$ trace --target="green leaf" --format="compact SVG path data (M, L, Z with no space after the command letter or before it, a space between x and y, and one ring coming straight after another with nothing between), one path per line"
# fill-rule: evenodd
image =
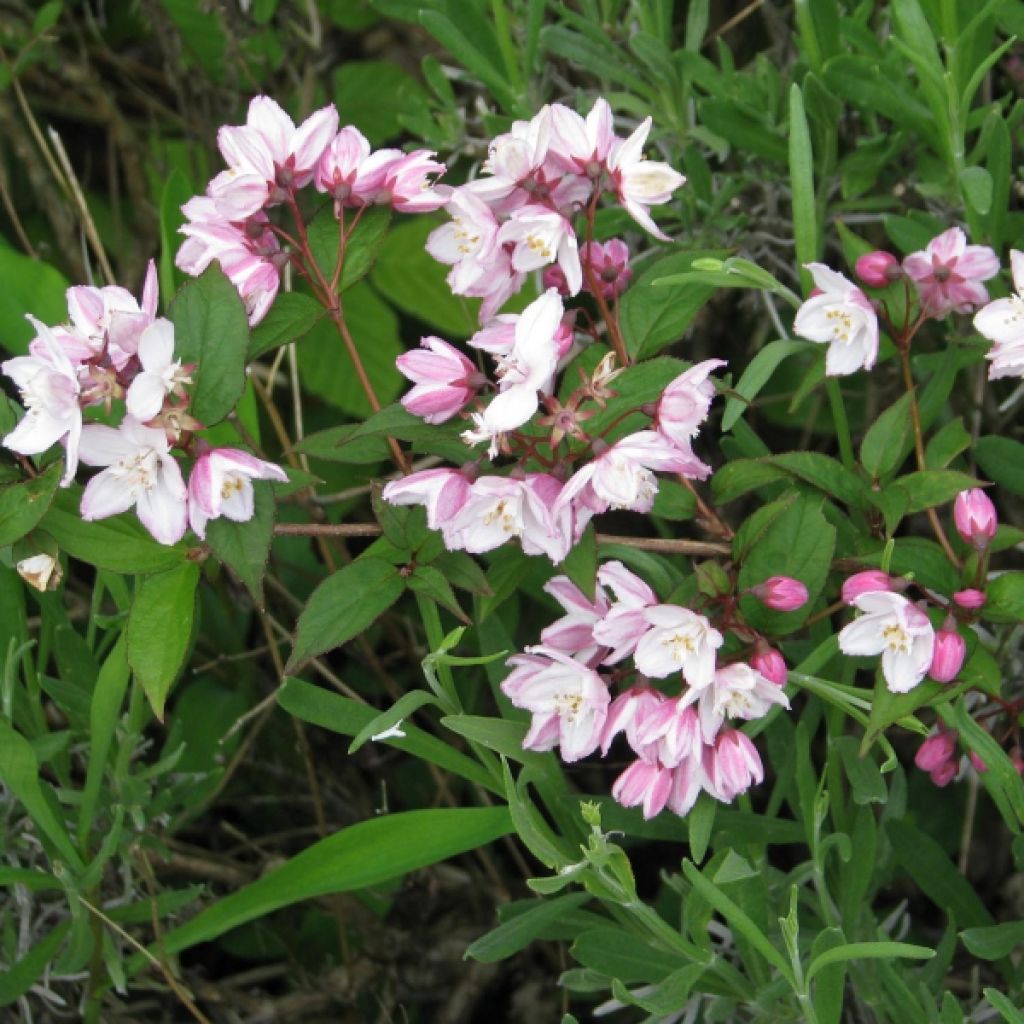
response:
M688 838L691 856L696 863L703 861L707 851L714 824L718 802L706 794L701 794L687 818L688 828Z
M440 570L432 565L418 565L407 581L409 588L416 593L429 598L450 612L464 624L470 625L471 621L461 607L451 585Z
M1005 572L989 582L986 591L988 599L985 606L985 615L999 621L1015 622L1024 620L1024 571Z
M610 978L616 978L626 984L637 982L661 982L680 966L679 954L669 954L651 945L625 929L607 927L588 930L579 936L570 949L572 956L580 963Z
M0 777L9 791L22 803L37 829L47 838L61 858L76 872L82 872L83 865L62 821L58 819L54 809L58 805L55 799L51 801L44 792L39 777L39 765L31 744L4 719L0 718Z
M24 255L0 241L0 278L5 283L0 292L0 337L3 347L13 355L22 355L28 352L28 345L37 332L25 318L25 312L31 312L44 323L57 324L67 319L67 307L65 295L69 283L58 270L46 263Z
M122 632L98 673L90 704L90 741L88 767L79 810L77 835L80 846L84 845L92 828L111 745L130 677L126 638Z
M752 402L768 382L779 365L791 355L811 350L814 346L811 342L787 340L775 340L762 347L746 366L739 380L731 390L736 393L728 395L722 421L722 431L729 431L746 410L748 403Z
M508 758L527 765L539 765L545 757L543 753L524 749L523 743L528 727L526 722L514 721L488 717L461 714L444 716L441 721L445 727L469 740L480 744Z
M343 735L355 736L379 715L377 709L349 698L345 698L297 679L288 678L278 692L278 702L284 710L307 722ZM384 742L415 757L438 765L447 771L466 779L504 797L504 787L495 784L488 772L476 761L454 749L452 745L406 722L402 727L405 737L388 737Z
M746 556L741 567L738 582L741 591L754 587L773 576L782 574L795 578L804 584L808 592L808 601L801 608L787 612L773 611L752 595L741 596L741 608L747 623L769 635L780 635L792 632L800 626L810 613L823 587L830 568L835 546L836 530L826 519L821 511L822 499L809 497L800 498L782 512L767 528Z
M181 242L178 230L185 221L181 208L193 195L195 190L181 169L173 166L163 185L160 195L160 245L159 276L160 292L166 297L174 294L183 275L175 268L175 254Z
M146 577L137 588L129 615L126 629L128 662L146 694L157 718L162 720L166 698L184 663L190 644L199 576L198 564L187 562L171 570Z
M588 524L583 534L570 550L560 567L570 579L589 599L594 600L598 556L597 551L596 534L592 524Z
M930 900L953 917L957 922L970 926L989 926L994 923L984 904L968 881L959 872L935 840L906 822L891 820L885 824L896 858Z
M192 376L190 412L208 428L228 415L242 396L245 385L245 366L249 343L248 317L238 291L215 262L197 278L188 282L179 290L170 308L170 315L175 327L175 353L183 363L196 363Z
M653 283L668 276L691 270L694 259L717 254L706 252L673 253L650 264L623 295L619 307L619 320L629 353L639 360L650 357L672 342L679 340L715 291L713 286L688 282L668 287L652 288Z
M224 897L180 927L165 931L160 946L165 955L174 955L281 908L324 895L361 890L388 882L408 873L487 844L511 831L511 821L505 807L420 810L391 814L357 823L309 846L286 863L238 891ZM128 968L133 972L146 963L141 957L134 957Z
M63 470L63 460L58 460L39 475L22 483L13 484L0 488L0 547L12 544L34 528L44 516L51 503Z
M736 459L722 467L712 478L712 490L717 503L727 503L751 490L781 479L795 478L815 486L828 496L857 508L863 507L867 499L867 489L860 479L836 460L822 454L810 452L793 452L756 459Z
M897 469L906 458L913 445L913 432L910 414L910 394L904 394L884 411L866 432L860 448L860 460L865 469L874 479L878 479Z
M880 771L872 756L868 752L861 756L857 739L852 736L841 736L831 741L829 749L838 751L850 784L854 803L862 805L873 803L886 804L888 792Z
M298 619L295 643L286 670L290 675L296 666L319 654L340 646L364 631L401 596L405 588L405 581L394 565L381 559L362 557L329 576L313 592Z
M979 486L980 481L966 474L949 470L925 470L908 474L895 480L889 487L905 491L908 497L906 510L908 514L917 512L952 501L959 492Z
M1024 921L1017 920L991 926L966 929L959 934L967 950L975 956L988 961L999 960L1024 946Z
M344 292L363 278L371 268L390 225L391 212L389 207L362 207L358 223L352 228L354 213L346 210L345 230L350 232L346 243L343 268L339 283L339 291ZM341 236L341 224L334 216L332 205L328 203L317 217L310 222L307 228L310 248L324 278L329 282L333 278Z
M994 435L978 438L973 451L978 464L989 479L1017 495L1024 496L1024 444L1013 439Z
M57 493L39 526L50 534L61 548L71 556L99 568L125 574L158 572L181 564L187 556L188 550L183 544L161 545L129 514L94 522L83 522L78 510L81 488L72 487Z
M980 166L965 167L960 173L960 184L964 197L969 205L982 216L987 216L991 209L993 194L993 179L988 170Z
M576 909L591 898L586 892L563 895L554 899L533 901L535 905L473 942L466 951L465 957L488 963L500 961L520 951L568 912Z
M699 895L719 913L723 916L731 928L742 934L761 955L778 970L781 975L793 986L795 980L790 966L783 955L751 918L743 910L702 874L692 862L684 860L682 865L684 873Z
M442 572L452 585L479 596L488 596L494 594L486 575L474 559L465 552L457 551L444 551L430 563Z
M254 514L248 521L239 523L223 516L208 522L206 540L215 556L232 570L249 592L257 606L262 608L264 603L263 582L272 542L275 517L275 505L272 488L268 481L253 481L254 501Z
M375 716L361 728L349 745L348 753L352 754L359 750L366 742L381 734L388 732L397 727L416 710L428 704L440 707L440 701L432 694L423 690L414 690L403 695L389 708Z
M427 236L439 226L435 219L423 216L406 219L390 231L383 243L371 275L372 285L395 306L443 333L446 338L467 338L478 329L477 312L479 301L454 295L446 281L449 268L433 259L425 248Z
M985 988L982 993L992 1006L999 1012L1006 1024L1024 1024L1024 1012L1014 1006L1009 998L994 988Z
M406 382L395 366L395 359L403 351L396 315L365 282L344 295L344 317L369 379L382 403L389 403L399 394ZM372 413L370 403L352 366L350 357L333 323L325 318L313 327L297 351L301 380L306 389L349 415L362 418Z
M801 269L800 274L806 295L810 291L811 280L809 272L803 269L805 264L815 261L818 257L819 248L812 145L800 86L794 83L790 86L789 105L789 141L788 150L794 238L797 262Z
M897 957L908 959L930 959L935 956L935 951L927 947L898 942L877 941L852 943L836 946L818 955L808 967L805 980L808 984L821 970L831 964L863 959L888 959Z
M8 1006L14 1003L24 995L41 976L55 956L71 925L71 921L64 921L57 925L19 960L0 976L0 1006Z
M300 292L286 292L278 295L264 319L251 332L248 357L251 361L266 352L304 337L326 314L324 308L312 297Z
M347 60L338 65L333 73L334 101L337 109L344 112L345 123L355 125L367 138L376 149L402 132L403 118L420 114L429 116L429 101L423 88L395 62L390 60Z

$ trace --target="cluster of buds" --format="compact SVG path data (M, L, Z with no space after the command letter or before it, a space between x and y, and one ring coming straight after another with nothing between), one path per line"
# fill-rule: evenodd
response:
M600 97L585 118L562 104L546 105L532 120L515 122L509 132L492 140L483 176L452 190L445 208L453 220L432 232L426 247L436 260L452 267L447 279L454 294L481 298L480 322L485 323L524 285L527 272L549 268L546 286L555 287L565 295L577 295L584 287L603 299L617 296L628 283L627 252L623 244L613 240L602 247L581 247L573 221L581 212L587 215L588 232L593 230L593 214L602 195L609 195L652 235L667 240L650 215L648 207L666 202L686 178L663 162L645 160L643 150L653 122L647 117L627 139L615 136L611 108Z
M650 426L611 441L586 431L587 420L615 394L608 388L616 373L611 353L563 404L553 397L556 374L574 342L558 293L551 288L520 315L504 315L476 334L469 344L495 357L497 382L491 384L464 355L440 339L426 338L421 349L398 358L398 368L416 384L402 401L408 410L435 424L475 404L468 415L473 426L462 435L469 445L487 442L489 457L508 456L516 460L509 475L482 475L480 459L459 468L436 468L413 473L384 487L383 498L395 504L426 506L429 526L440 530L448 549L482 553L516 537L527 554L545 554L556 564L564 559L593 516L611 508L648 512L659 489L655 472L671 472L687 479L706 479L711 470L692 451L692 442L707 416L716 389L708 375L724 362L712 359L693 366L670 383L655 406L629 410L630 414L647 415ZM480 395L486 387L493 395L485 405Z
M957 751L959 737L956 731L940 724L922 743L915 755L914 762L919 769L928 773L933 783L938 787L943 788L959 775L963 762ZM1009 760L1018 774L1024 779L1024 756L1019 745L1014 745L1009 752ZM988 771L988 764L974 751L970 751L966 759L978 774Z
M173 323L156 315L158 292L154 265L150 263L140 302L121 287L72 287L67 291L69 323L51 328L29 317L38 334L30 343L27 355L8 359L0 368L17 385L26 414L2 442L9 449L23 455L41 454L59 442L65 447L64 487L74 479L79 463L103 469L89 480L84 490L80 509L83 520L101 519L135 508L140 521L159 543L172 544L183 538L188 521L202 538L207 520L223 516L243 522L253 515L252 478L286 481L286 475L277 467L236 449L213 449L196 442L192 432L202 427L188 412L191 367L175 359ZM125 413L119 427L83 422L83 410L102 406L108 413L123 399ZM172 446L195 456L187 488Z
M557 746L564 761L573 762L600 749L605 757L621 732L636 758L613 784L612 795L625 806L641 806L647 819L666 808L685 816L702 791L726 803L764 777L758 750L744 733L726 724L729 719L752 720L763 717L774 705L789 706L783 687L786 671L780 654L758 638L751 660L721 663L718 656L730 629L744 642L749 641L750 627L726 615L718 622L724 634L705 615L682 606L660 603L652 588L618 561L599 567L594 599L587 598L566 576L555 577L544 587L567 613L542 631L540 644L508 659L512 671L501 686L513 704L532 713L524 748L547 751ZM767 604L780 610L799 606L800 583L777 576L759 588ZM674 695L662 691L652 680L664 680ZM621 689L613 698L612 685Z
M1001 267L996 253L987 246L969 245L961 228L953 226L930 241L924 249L910 254L901 263L891 253L879 250L859 257L854 270L862 283L872 289L884 289L901 280L915 288L919 307L915 318L908 307L903 325L891 324L884 302L877 303L843 275L820 263L807 264L815 285L815 292L798 310L794 324L794 332L807 340L830 345L825 359L827 376L848 375L860 369L871 370L877 358L879 339L879 313L883 313L893 339L906 343L924 320L945 318L950 312L967 313L977 310L975 328L996 343L987 355L992 362L989 378L1024 374L1024 300L1020 295L990 303L984 282L996 275ZM1012 259L1017 290L1024 289L1024 254L1014 253Z
M271 97L256 96L249 105L246 125L223 125L218 134L218 147L228 167L210 181L205 195L192 198L182 209L188 221L180 230L187 238L177 253L176 265L188 274L199 275L216 259L239 292L253 326L263 319L277 295L282 268L295 256L281 246L289 237L267 213L282 205L297 213L296 194L311 184L334 199L335 216L341 217L344 209L380 205L408 213L435 211L446 201L447 193L433 188L433 178L445 169L425 149L408 154L388 148L373 152L364 136L353 125L339 129L339 116L333 104L320 109L298 126Z

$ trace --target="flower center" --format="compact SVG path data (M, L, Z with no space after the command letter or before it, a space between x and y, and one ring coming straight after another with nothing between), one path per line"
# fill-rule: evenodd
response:
M854 327L852 317L846 311L839 309L831 309L826 314L826 319L831 322L833 340L845 343L850 342Z
M911 638L902 626L894 624L884 627L882 632L885 644L889 650L895 653L909 653L911 649Z

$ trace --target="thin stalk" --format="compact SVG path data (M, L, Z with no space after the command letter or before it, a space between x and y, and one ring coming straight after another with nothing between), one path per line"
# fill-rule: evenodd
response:
M845 468L853 470L855 462L850 427L839 383L834 377L828 377L826 381L826 389L837 434L841 460Z

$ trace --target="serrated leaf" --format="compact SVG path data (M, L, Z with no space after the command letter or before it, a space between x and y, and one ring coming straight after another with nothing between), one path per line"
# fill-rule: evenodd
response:
M910 394L905 394L883 412L867 431L860 447L860 460L866 471L875 479L881 478L899 467L911 449L913 442L913 432L910 411Z
M248 317L238 291L215 262L196 279L188 281L178 292L170 308L170 316L175 326L175 355L184 363L193 363L190 412L207 427L216 424L232 410L243 394L245 383L245 367L249 345Z
M344 292L363 278L370 270L390 225L391 212L389 207L374 206L361 209L358 224L351 228L355 211L347 210L345 230L349 233L345 249L343 268L339 283L339 291ZM324 278L329 282L334 275L341 235L341 225L335 217L331 203L327 205L307 226L310 248Z
M329 576L315 589L298 619L295 643L286 670L289 674L310 658L344 644L366 629L401 596L407 585L395 566L379 558L362 557Z
M459 604L450 584L441 571L432 565L419 565L407 580L410 589L417 593L430 599L453 614L461 622L470 625L471 621Z
M327 313L313 297L299 292L286 292L278 295L264 319L251 332L248 357L252 361L266 352L304 337Z
M146 577L139 585L134 596L126 629L128 662L147 696L157 718L162 720L166 698L184 663L190 644L199 576L198 565L193 562L186 562L174 569Z
M973 451L976 459L983 472L994 482L1019 496L1024 496L1024 444L1011 438L989 435L978 439Z

